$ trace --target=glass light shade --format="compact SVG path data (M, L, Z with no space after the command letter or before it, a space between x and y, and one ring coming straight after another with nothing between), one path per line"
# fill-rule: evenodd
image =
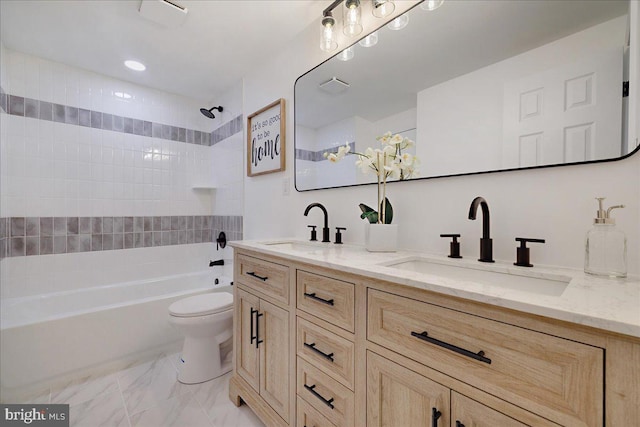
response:
M391 14L395 9L395 4L393 0L372 0L373 7L372 14L376 17L380 18L385 17Z
M399 16L390 22L387 26L390 30L394 30L395 31L400 30L404 28L408 25L409 20L409 16L405 13L405 14Z
M364 47L371 47L377 44L378 40L378 35L377 31L370 34L364 38L360 41L359 42L360 45Z
M346 49L345 49L337 55L337 58L342 61L347 61L353 58L354 56L354 47L352 46Z
M331 17L325 17L322 22L323 23L321 32L320 47L321 50L328 52L335 50L338 46L337 42L334 35L334 28L335 20Z
M359 35L363 31L363 27L361 24L361 9L359 6L359 0L347 0L343 9L343 31L345 35L349 37L353 37Z
M420 6L423 10L432 11L440 7L444 2L444 0L426 0L422 2Z

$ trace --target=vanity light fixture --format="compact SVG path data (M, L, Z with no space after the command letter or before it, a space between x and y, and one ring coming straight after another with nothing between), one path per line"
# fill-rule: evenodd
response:
M405 13L406 14L401 15L394 19L389 23L387 25L388 28L395 31L400 30L404 28L408 25L409 20L409 16Z
M359 35L363 30L363 26L361 22L361 0L334 0L330 5L323 10L322 27L320 43L320 49L326 52L334 51L338 47L335 32L336 21L332 14L334 10L343 3L343 32L346 36L353 37ZM395 9L395 5L394 0L372 0L372 12L375 17L385 17L392 13ZM361 46L368 47L375 45L378 39L377 34L373 33L360 42ZM408 17L403 18L404 25L397 29L403 28L408 21Z
M378 42L378 33L377 31L370 34L361 40L359 41L359 45L363 46L364 47L371 47L377 44Z
M395 4L393 0L372 0L373 10L372 8L372 13L375 17L382 18L387 16L391 14L395 9Z
M336 49L338 45L335 39L334 32L335 20L332 15L331 11L326 11L323 16L322 23L322 28L320 45L320 49L327 52L330 52Z
M444 2L444 0L425 0L421 3L420 7L424 10L428 11L432 11L440 7Z
M144 71L146 68L146 66L140 62L135 60L126 60L125 62L124 60L124 65L128 68L135 71Z
M353 58L355 53L354 48L354 46L348 47L350 48L345 49L337 55L337 58L342 61L347 61Z
M345 0L343 11L343 33L349 37L354 37L358 35L363 31L363 27L361 23L361 15L360 0Z

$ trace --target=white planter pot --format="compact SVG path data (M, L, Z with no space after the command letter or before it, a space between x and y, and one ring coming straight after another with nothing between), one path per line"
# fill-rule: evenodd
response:
M397 224L375 224L367 223L365 230L365 246L368 251L373 252L393 252L397 251L398 229Z

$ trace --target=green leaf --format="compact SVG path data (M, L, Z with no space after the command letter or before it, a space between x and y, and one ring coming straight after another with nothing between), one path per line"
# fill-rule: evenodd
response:
M363 213L359 216L363 219L367 219L370 223L377 223L378 219L378 213L370 207L364 204L359 204L359 207L362 212Z
M389 200L385 197L385 224L391 224L393 217L393 209L391 204Z

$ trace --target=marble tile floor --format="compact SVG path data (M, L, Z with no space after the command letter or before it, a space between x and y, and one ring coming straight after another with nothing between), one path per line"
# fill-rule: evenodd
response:
M177 365L179 361L179 355L162 355L153 360L132 365L120 371L107 375L83 378L40 395L28 399L28 403L70 403L70 427L247 427L264 427L262 423L246 405L236 408L228 398L228 386L231 373L205 383L193 385L185 385L177 382Z

